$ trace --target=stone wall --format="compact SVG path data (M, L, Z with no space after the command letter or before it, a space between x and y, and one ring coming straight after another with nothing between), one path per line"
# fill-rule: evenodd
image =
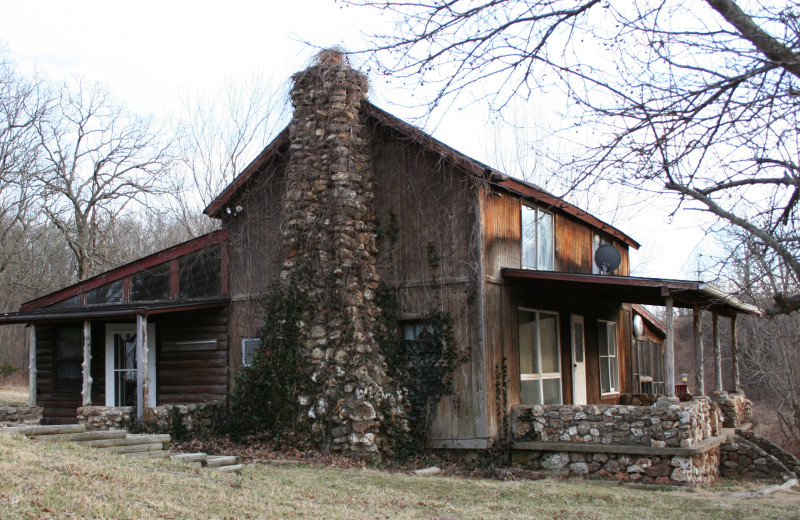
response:
M724 476L756 478L764 480L782 482L797 475L779 460L754 443L737 435L730 435L727 440L722 446L722 452L720 473Z
M29 425L41 424L43 415L43 407L35 406L31 407L26 405L12 406L0 406L0 423L28 424Z
M619 481L666 485L695 486L707 485L713 482L718 473L720 451L718 447L705 452L687 456L653 455L641 455L617 453L590 453L514 450L514 462L535 470L541 470L572 477L596 477L615 478Z
M217 424L224 405L218 402L201 403L163 405L147 410L147 420L157 430L167 432L172 429L170 414L170 409L177 409L181 416L184 428L189 435L198 435L210 430ZM78 408L77 412L79 424L85 424L87 431L92 431L118 429L125 429L135 418L135 411L133 407L116 407L91 406Z
M742 391L734 391L724 392L712 392L709 397L719 406L724 428L736 428L748 422L752 419L752 402L748 399Z
M78 423L85 425L87 431L101 431L123 429L131 420L135 415L135 411L133 407L116 407L94 406L78 407L77 412Z
M700 397L687 402L681 402L676 398L660 397L652 406L608 405L549 405L517 406L512 412L512 435L515 442L533 441L582 443L689 448L695 446L701 441L717 434L718 424L717 414L708 399Z

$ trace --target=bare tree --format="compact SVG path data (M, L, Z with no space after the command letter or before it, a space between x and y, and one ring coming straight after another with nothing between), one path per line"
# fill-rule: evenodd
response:
M662 195L672 195L677 207L699 209L741 229L758 244L763 254L786 266L794 281L791 294L775 294L769 314L788 313L800 308L800 248L800 234L795 213L800 195L798 116L800 89L800 13L794 3L746 3L746 12L733 0L709 0L699 3L658 0L639 2L587 0L507 0L412 2L397 0L354 0L348 3L374 6L399 15L396 35L380 35L371 51L384 72L407 80L416 79L436 89L430 104L436 106L459 95L486 100L500 111L514 98L558 100L573 126L593 128L592 145L580 150L568 163L573 169L573 184L604 178ZM488 81L492 87L473 88Z
M215 95L208 97L198 94L185 97L181 113L177 118L181 152L176 178L184 195L177 200L176 213L177 219L191 233L196 235L211 230L215 223L201 215L201 211L247 166L275 135L282 125L287 123L286 106L286 93L277 88L272 81L266 79L259 74L254 74L244 82L227 78Z
M48 221L60 231L74 256L79 280L85 279L111 264L102 254L108 231L130 203L147 205L153 196L166 192L169 167L172 161L171 141L163 141L162 130L151 119L143 118L129 112L112 100L107 90L98 85L77 80L66 82L54 100L52 110L36 123L42 155L40 171L35 179L42 201L42 210Z

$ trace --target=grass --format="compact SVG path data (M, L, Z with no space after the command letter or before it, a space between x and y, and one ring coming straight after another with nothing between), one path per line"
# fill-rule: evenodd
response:
M0 385L0 406L5 405L24 405L28 404L28 391L27 387L12 385Z
M0 434L0 516L4 519L31 518L251 518L446 519L479 518L491 519L572 518L597 519L626 518L682 518L735 519L800 518L800 491L781 492L759 500L730 499L730 490L695 493L674 489L664 490L611 485L604 482L576 480L511 481L507 482L436 477L421 477L368 470L348 470L306 465L246 465L241 476L195 470L170 462L141 461L72 445L37 444L21 437Z

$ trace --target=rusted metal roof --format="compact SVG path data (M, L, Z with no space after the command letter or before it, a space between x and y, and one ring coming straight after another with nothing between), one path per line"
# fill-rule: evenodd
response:
M604 275L567 273L508 268L503 268L502 275L505 280L526 287L570 293L581 298L589 297L619 303L635 303L649 305L665 306L665 297L672 296L674 307L687 308L699 307L726 316L740 314L761 315L760 309L752 305L742 302L735 297L701 281L680 280Z

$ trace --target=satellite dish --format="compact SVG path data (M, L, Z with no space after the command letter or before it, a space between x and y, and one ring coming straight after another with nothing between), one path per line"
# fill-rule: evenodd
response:
M613 245L608 244L604 245L601 245L596 251L594 256L596 265L600 268L601 274L607 274L617 269L621 262L621 254Z
M643 321L641 316L637 314L633 318L633 332L635 337L637 338L641 337L644 331L644 326Z

